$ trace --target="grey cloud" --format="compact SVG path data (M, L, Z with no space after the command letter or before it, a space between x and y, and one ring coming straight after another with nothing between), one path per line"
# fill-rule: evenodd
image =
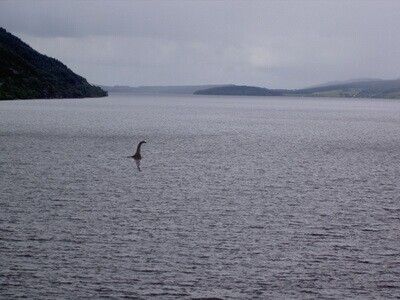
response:
M400 61L400 1L371 1L356 1L4 1L0 2L0 25L24 39L36 49L63 61L75 71L85 76L92 82L106 84L179 84L224 83L251 84L269 87L299 87L321 82L359 77L399 77L397 61Z

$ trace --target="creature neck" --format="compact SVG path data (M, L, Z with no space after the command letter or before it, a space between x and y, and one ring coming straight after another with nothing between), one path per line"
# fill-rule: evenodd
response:
M143 143L142 142L138 144L137 149L135 155L140 155L141 147Z

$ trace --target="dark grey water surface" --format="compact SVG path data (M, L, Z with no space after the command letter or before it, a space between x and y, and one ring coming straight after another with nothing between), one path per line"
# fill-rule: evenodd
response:
M215 297L238 299L261 298L400 298L400 101L378 100L221 97L193 97L112 96L101 99L0 102L0 298L58 298L107 297L172 298ZM141 139L148 140L143 149L142 172L138 172L133 161L127 158Z

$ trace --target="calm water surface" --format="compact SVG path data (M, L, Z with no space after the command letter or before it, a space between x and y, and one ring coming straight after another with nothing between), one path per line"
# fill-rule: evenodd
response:
M216 297L229 299L272 298L357 298L400 298L400 101L378 100L221 97L202 97L111 96L101 99L0 102L0 297L9 299L18 297L45 298L121 297L172 299L179 298ZM127 158L142 138L148 141L143 147L142 172L138 172L133 161Z

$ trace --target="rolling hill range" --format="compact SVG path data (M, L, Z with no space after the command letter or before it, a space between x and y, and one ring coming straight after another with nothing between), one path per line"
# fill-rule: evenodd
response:
M309 88L296 90L287 91L286 95L294 96L325 97L336 97L359 98L400 98L400 79L393 80L375 80L359 81L335 84Z
M383 80L375 79L373 80L367 79L365 80L348 81L340 83L325 84L313 87L302 89L293 90L273 89L268 89L259 87L232 85L228 85L220 87L200 90L194 92L195 95L226 95L249 96L281 96L304 97L335 97L358 98L377 98L400 99L400 79L390 80Z
M110 93L124 93L128 94L151 95L159 95L163 94L170 95L192 95L195 91L200 90L207 89L215 87L223 86L225 85L183 85L181 86L139 86L135 87L129 86L101 86L102 88Z
M206 89L200 90L194 92L195 95L224 95L257 96L281 96L283 91L263 88L259 87L249 86L228 85L226 86L214 87Z

